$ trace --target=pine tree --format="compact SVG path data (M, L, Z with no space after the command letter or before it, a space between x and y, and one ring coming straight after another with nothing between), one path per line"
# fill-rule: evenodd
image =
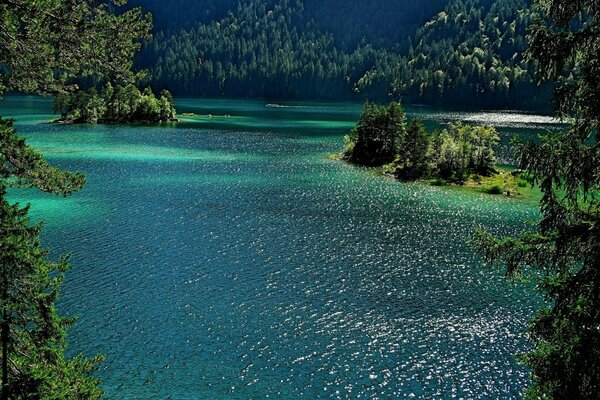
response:
M509 275L516 276L526 274L528 267L540 271L543 277L537 286L547 299L547 305L541 309L529 327L529 335L534 345L534 350L523 356L522 360L531 370L533 385L528 392L531 399L597 399L600 392L600 232L600 148L597 140L600 129L600 4L594 0L538 0L535 5L541 17L531 28L529 54L538 64L539 78L556 83L555 100L558 116L571 123L571 127L565 131L546 135L539 143L522 143L519 148L520 164L533 184L538 184L543 194L540 206L542 217L536 232L523 234L520 238L496 238L486 233L479 233L474 243L489 261L505 263Z
M66 257L55 263L46 260L47 251L40 248L40 225L31 225L27 217L28 208L7 202L6 191L9 186L29 187L67 197L82 187L85 180L82 174L64 172L50 165L17 134L12 121L0 118L0 289L1 399L95 399L102 394L92 373L99 358L89 359L80 356L69 359L65 356L65 330L73 320L58 316L55 304L63 274L68 266ZM122 5L125 1L103 2L88 0L35 1L31 0L8 0L0 2L0 97L7 89L39 94L63 94L75 89L74 78L97 77L127 81L136 78L131 69L133 56L140 47L140 39L149 37L150 19L137 9L115 15L110 12L114 5ZM85 118L94 119L98 104L98 94L90 93L79 99L91 107L81 109ZM63 113L65 104L59 103L56 107Z
M40 249L39 235L41 226L30 226L27 216L28 207L21 208L17 205L10 205L6 199L7 185L34 187L40 190L66 196L81 188L85 181L83 175L62 172L46 163L41 155L25 144L24 140L18 137L11 120L0 119L0 210L0 269L1 291L0 295L2 360L2 399L48 398L97 398L100 393L95 379L90 376L95 361L79 357L71 360L65 359L65 330L69 321L58 316L54 305L63 273L68 267L66 257L56 264L46 260L46 251Z
M395 174L398 179L405 180L413 180L422 176L426 173L427 153L429 145L429 136L422 121L417 118L413 118L407 130L402 149L398 156L397 166Z

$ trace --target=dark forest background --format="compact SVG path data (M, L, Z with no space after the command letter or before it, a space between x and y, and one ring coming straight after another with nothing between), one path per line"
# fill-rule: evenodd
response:
M524 61L524 51L527 46L526 32L532 18L529 0L182 0L165 2L161 0L130 0L128 7L142 6L154 15L154 38L146 43L136 61L138 67L149 70L145 82L158 91L167 88L177 96L218 96L280 99L375 100L401 99L406 103L499 107L540 107L548 102L550 88L537 86L532 67Z

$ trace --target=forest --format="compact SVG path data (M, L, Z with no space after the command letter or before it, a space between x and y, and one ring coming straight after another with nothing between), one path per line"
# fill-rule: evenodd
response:
M146 6L157 15L154 38L146 43L137 59L137 66L150 70L145 82L158 90L168 88L179 96L218 96L239 97L354 100L364 99L383 100L402 98L405 103L450 104L477 96L477 105L485 104L491 107L521 106L532 107L546 104L551 90L549 86L538 87L531 69L524 61L526 29L532 19L529 0L374 1L351 1L343 3L291 0L280 1L250 0L216 2L204 0L201 7L183 6L175 11L167 11L164 4L152 2Z

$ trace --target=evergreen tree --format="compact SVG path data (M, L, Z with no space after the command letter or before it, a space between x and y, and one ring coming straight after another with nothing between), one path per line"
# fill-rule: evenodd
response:
M397 102L393 102L388 106L379 106L373 103L366 102L356 126L351 133L354 140L353 150L351 155L351 159L358 164L372 166L382 165L390 162L394 160L401 147L405 137L407 128L406 115L401 105Z
M419 118L413 118L407 130L403 146L397 157L395 174L398 179L405 180L413 180L421 177L426 174L426 162L430 139L423 123Z
M97 398L100 393L95 379L90 376L95 361L78 357L71 360L65 359L65 330L69 321L58 316L54 303L57 296L62 274L67 269L66 258L59 263L50 263L45 259L46 251L39 249L39 238L40 226L29 226L27 215L28 207L22 208L17 205L10 205L6 200L6 189L9 184L37 188L44 191L66 196L79 189L84 184L84 177L80 174L65 173L47 164L40 154L29 147L17 136L10 120L0 119L0 240L0 254L1 282L0 305L2 309L1 332L2 358L2 399L51 398Z
M547 298L547 305L541 309L529 327L529 336L536 347L522 358L525 364L531 368L533 384L528 395L533 399L597 399L600 388L600 203L598 196L600 189L600 155L598 141L600 127L600 4L593 0L537 0L536 7L541 16L531 27L529 55L538 63L538 71L542 79L556 83L555 98L558 116L572 122L570 129L547 135L538 143L522 143L519 150L520 163L532 182L539 185L543 194L540 206L542 217L536 232L523 234L520 238L496 238L486 233L480 233L475 240L475 244L488 260L505 263L510 276L524 275L529 267L539 270L543 277L538 287Z
M63 172L51 166L16 133L11 121L0 118L0 289L1 395L1 399L94 399L101 395L97 380L90 375L99 359L66 358L65 329L72 321L58 315L55 304L63 274L67 267L66 258L55 264L46 259L47 251L40 249L40 226L31 226L27 217L28 208L9 204L6 199L6 188L14 185L30 187L64 196L69 195L83 186L85 178L80 174ZM36 1L32 0L7 0L0 2L0 95L8 89L40 94L60 94L75 89L73 78L94 77L128 81L136 76L131 70L133 56L139 48L141 39L149 37L150 19L137 9L115 14L110 12L115 5L122 5L125 1L65 0ZM97 119L98 93L80 93L77 101L87 106L80 110L89 119ZM55 108L63 114L66 104L62 102Z
M92 0L52 0L46 1L24 0L7 0L0 2L0 66L0 93L10 90L32 93L47 94L61 93L74 88L72 78L103 77L111 81L132 80L137 76L132 72L133 57L140 48L142 39L150 39L151 18L149 14L143 15L141 10L137 8L116 15L110 11L117 5L123 5L127 0L96 1Z

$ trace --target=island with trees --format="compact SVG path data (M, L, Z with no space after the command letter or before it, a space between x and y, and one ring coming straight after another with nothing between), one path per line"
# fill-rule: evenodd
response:
M399 180L404 181L426 180L437 187L451 184L469 187L490 194L503 194L507 196L518 196L521 189L527 188L527 182L519 177L518 171L511 173L497 169L494 148L499 142L499 136L494 127L481 125L473 125L455 122L438 131L428 132L418 117L408 121L404 108L396 101L385 107L367 101L356 125L345 138L346 146L340 157L356 165L379 168L383 173L392 175Z
M174 98L168 90L163 90L158 98L149 87L141 91L134 84L120 85L114 87L108 81L99 92L94 88L73 93L63 93L56 96L52 109L62 117L54 122L65 123L117 123L140 122L151 122L155 123L176 121L176 113L174 105Z

